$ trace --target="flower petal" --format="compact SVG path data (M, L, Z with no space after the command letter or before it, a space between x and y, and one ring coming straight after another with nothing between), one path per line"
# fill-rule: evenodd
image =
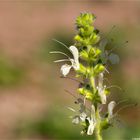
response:
M102 87L103 85L103 73L100 73L99 76L99 82L98 80L99 84L99 87Z
M63 64L65 65L62 65L60 70L63 76L65 77L69 72L72 66L67 64Z
M80 118L82 122L84 122L87 116L88 115L84 112L83 112L80 114Z
M101 73L99 74L98 85L98 93L101 99L102 104L106 104L106 98L105 91L105 87L103 87L103 73Z
M108 112L109 116L107 117L111 118L113 115L113 110L116 104L116 102L115 101L111 101L108 105Z
M71 52L73 55L75 61L78 61L79 55L78 49L74 46L70 46L69 48Z
M104 88L100 95L102 104L106 104L106 96L104 92Z
M90 120L89 123L90 123L88 127L87 134L88 135L92 135L94 131L96 124L97 123L92 121L94 120ZM89 119L88 118L88 120L89 120Z
M102 104L106 104L106 100L105 89L104 87L98 87L98 94L100 97Z
M92 135L96 125L95 111L95 106L93 104L91 107L91 118L88 117L87 119L89 122L88 130L87 131L87 135Z
M77 115L73 117L72 123L75 124L79 124L80 122L80 117Z
M93 104L91 107L91 116L95 122L95 106Z
M74 46L70 46L69 49L73 55L74 60L74 62L72 58L72 61L71 61L74 69L78 70L79 68L79 54L78 49Z

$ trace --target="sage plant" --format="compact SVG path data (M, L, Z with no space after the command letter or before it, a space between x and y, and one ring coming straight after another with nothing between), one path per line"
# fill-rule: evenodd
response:
M113 121L112 121L116 114L113 114L113 110L117 102L113 101L107 102L108 95L110 94L109 88L104 84L105 77L104 77L106 73L110 73L107 69L107 64L109 61L113 64L118 63L119 57L115 54L110 52L111 50L106 49L107 42L102 38L100 36L99 31L93 25L96 18L93 14L89 13L82 13L76 18L76 23L77 35L74 36L75 43L68 48L64 43L55 40L65 46L71 53L72 57L60 51L54 51L49 53L58 53L64 55L66 58L59 60L53 62L65 62L60 69L61 75L66 78L72 68L75 72L75 77L81 80L78 87L77 92L80 96L76 99L75 103L80 106L78 111L74 109L69 107L75 114L72 118L72 123L82 126L81 134L91 135L95 135L97 140L102 140L102 136L101 134L102 130L106 129L112 125ZM107 104L108 107L106 112L104 112L103 107Z

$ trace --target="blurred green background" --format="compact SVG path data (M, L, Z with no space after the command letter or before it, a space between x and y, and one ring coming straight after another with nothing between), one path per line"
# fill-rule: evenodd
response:
M103 132L104 140L130 140L134 138L140 138L140 107L139 103L140 99L140 54L140 39L139 41L140 33L140 2L127 0L123 1L111 0L75 0L48 0L44 1L40 0L33 1L31 0L24 1L6 0L4 1L0 1L0 139L5 140L9 139L20 140L30 140L34 139L41 140L59 140L80 139L87 140L94 139L94 137L86 137L80 135L80 127L71 124L71 119L68 117L73 114L66 108L69 106L74 107L74 102L73 97L66 93L65 90L70 91L75 94L78 83L69 79L60 78L60 71L61 64L54 64L53 61L61 57L60 55L50 55L48 51L58 50L67 51L64 47L51 40L54 38L64 43L69 46L73 44L73 37L75 34L75 18L82 12L91 12L95 14L97 18L95 24L102 35L113 41L113 45L118 47L113 51L119 54L121 62L118 65L109 66L110 74L107 76L110 84L120 86L123 90L112 88L112 94L109 98L109 100L113 99L116 101L128 100L122 106L126 104L137 104L137 106L132 106L121 111L116 125ZM71 72L70 77L74 76L74 72ZM123 43L127 41L129 42L127 44ZM111 29L115 24L115 28Z

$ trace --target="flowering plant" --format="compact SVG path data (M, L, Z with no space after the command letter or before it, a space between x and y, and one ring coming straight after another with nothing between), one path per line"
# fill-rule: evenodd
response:
M76 74L76 77L82 79L77 90L77 92L81 95L80 98L77 98L75 103L79 105L79 110L77 111L72 108L68 108L71 110L75 113L76 113L72 118L72 123L81 125L83 128L81 132L81 134L93 135L95 133L97 140L102 140L101 131L111 126L113 122L114 121L112 121L115 116L115 114L113 114L113 110L116 105L116 101L111 101L107 104L107 98L110 93L109 89L104 83L105 77L104 79L105 73L110 73L107 69L107 63L109 62L113 64L118 63L119 61L119 57L111 51L110 50L106 48L107 44L107 42L104 38L102 39L99 34L99 30L98 30L93 26L94 20L95 22L95 17L93 14L89 13L82 13L77 17L76 22L77 34L74 38L75 42L75 44L69 47L68 47L64 44L56 40L58 42L65 46L71 53L72 54L72 58L66 54L60 51L54 51L49 53L58 53L63 55L67 58L65 59L57 60L54 62L70 62L70 64L66 63L62 65L60 71L63 77L67 77L71 69L75 69L74 70ZM105 105L108 104L108 108L107 112L103 112L103 106Z

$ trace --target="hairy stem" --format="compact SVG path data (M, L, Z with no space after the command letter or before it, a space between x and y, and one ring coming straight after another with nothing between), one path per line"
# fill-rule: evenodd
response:
M97 105L96 116L96 118L97 122L95 130L96 138L96 140L102 140L101 131L101 126L100 128L101 120L99 112L99 109Z

